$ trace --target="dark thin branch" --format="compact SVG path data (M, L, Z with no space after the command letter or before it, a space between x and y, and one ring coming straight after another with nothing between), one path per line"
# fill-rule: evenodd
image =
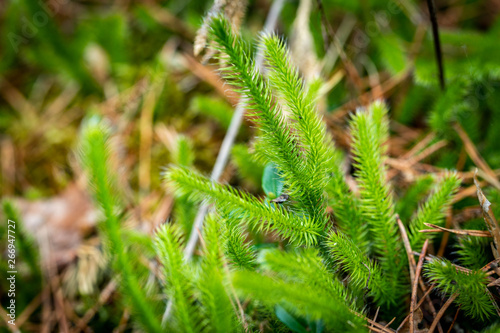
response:
M443 91L445 88L445 83L444 70L440 39L439 35L439 31L436 13L436 8L434 0L427 0L428 9L429 11L432 28L434 44L435 54L438 66L439 78L440 86Z

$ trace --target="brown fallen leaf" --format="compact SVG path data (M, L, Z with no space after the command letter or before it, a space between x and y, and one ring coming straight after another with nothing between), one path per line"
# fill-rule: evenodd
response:
M51 198L33 201L29 201L24 199L18 199L14 201L20 212L26 231L32 234L39 243L49 241L52 254L51 257L57 266L63 266L71 262L76 258L78 249L86 235L88 235L94 228L99 217L99 212L93 205L91 200L86 193L75 184L71 184L60 194ZM48 239L39 236L42 229L46 228L48 235Z
M416 333L424 333L428 332L428 328L421 329L417 329L418 325L423 319L423 314L422 309L418 308L414 311L413 316L414 329L413 332ZM410 322L408 321L396 332L401 333L410 333Z

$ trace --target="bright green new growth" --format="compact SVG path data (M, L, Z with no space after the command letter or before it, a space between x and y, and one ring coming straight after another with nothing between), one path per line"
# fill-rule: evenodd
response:
M468 272L461 271L448 260L440 259L435 259L425 264L425 275L430 279L431 283L435 283L437 288L441 291L448 297L457 294L456 302L460 305L467 315L477 319L483 320L495 313L495 309L493 305L494 300L490 299L490 295L486 285L488 284L487 276L486 272L479 270L472 270Z
M177 224L181 225L185 234L190 234L193 222L196 212L195 203L192 202L187 195L181 195L176 198L173 210ZM194 154L191 140L187 137L183 135L177 135L176 139L171 152L171 159L174 164L187 168L193 166Z
M368 228L361 211L359 199L352 193L345 179L346 176L340 166L342 165L342 157L340 153L332 148L332 163L330 164L331 170L331 176L328 184L326 190L328 194L329 203L333 209L333 213L337 224L342 231L353 240L353 242L363 253L368 254L369 250Z
M385 306L395 303L394 294L391 294L391 290L387 280L384 279L380 267L363 254L354 242L340 232L331 232L328 240L326 244L333 258L337 263L342 265L342 270L349 274L350 281L349 285L355 294L369 293L374 299L378 305Z
M253 155L249 151L248 146L241 144L236 144L232 150L232 161L236 166L240 175L242 180L247 181L255 188L259 188L261 184L264 166L255 159Z
M312 245L317 243L317 238L322 231L315 221L306 216L298 216L281 207L263 202L252 196L242 192L239 192L228 186L224 186L213 182L195 172L183 168L173 167L168 170L165 175L165 179L170 182L183 193L188 193L194 199L198 201L207 200L222 208L231 210L242 219L246 220L250 226L260 231L274 231L278 233L282 236L300 244Z
M426 228L425 223L429 223L441 226L444 226L444 221L446 210L450 207L454 195L457 191L460 185L460 180L456 173L448 173L443 178L436 186L433 191L433 192L422 206L420 206L416 215L411 221L409 226L410 232L409 238L412 248L413 249L418 251L422 246L426 238L431 239L435 238L435 234L425 234L418 231Z
M221 18L213 18L210 33L221 51L229 56L222 62L228 66L223 72L230 82L239 87L254 112L251 117L259 126L261 136L255 149L268 164L264 172L263 188L277 197L282 191L290 197L280 204L263 200L212 181L184 167L170 167L165 174L165 180L182 195L189 195L193 201L213 203L221 219L218 225L212 216L208 221L207 238L213 237L207 244L199 275L216 281L212 292L223 291L226 282L221 269L211 270L211 265L220 266L226 259L219 257L222 251L235 272L231 281L236 289L244 295L270 306L276 306L308 319L321 319L329 327L340 331L363 330L353 312L365 305L367 295L385 310L394 309L409 298L407 261L396 219L396 211L392 192L386 178L386 142L389 136L387 109L383 102L375 102L365 110L359 110L350 121L353 157L359 196L347 184L342 167L342 154L336 150L314 105L314 93L310 93L291 64L285 45L276 36L264 36L261 40L261 47L268 70L269 82L260 74L240 37L232 32L227 21ZM424 240L419 232L425 222L440 223L459 184L456 174L449 173L436 186L435 190L410 223L410 235L414 248ZM245 231L247 227L281 236L289 240L288 246L303 247L295 252L254 250L246 240ZM206 290L207 286L200 286L192 294L200 303L216 304ZM416 185L417 189L404 200L399 207L404 207L404 202L427 191L430 183L427 179ZM291 115L289 120L284 117L279 102L272 94L272 90L277 91ZM329 229L330 218L325 208L328 203L332 207L336 225ZM251 157L242 147L238 153L242 164ZM281 180L274 188L269 177L277 174ZM205 316L209 318L219 313L213 309ZM213 251L208 249L208 244L218 244ZM214 317L221 327L227 324ZM204 302L199 294L209 296ZM227 303L224 295L219 292L222 301ZM215 230L221 233L220 244ZM260 251L259 261L254 260Z
M251 270L255 267L256 256L255 251L251 248L250 244L246 241L246 237L244 231L244 226L241 220L231 212L224 212L224 209L219 209L219 212L224 225L222 233L224 253L234 267L243 268Z
M180 231L172 225L168 224L163 224L157 232L156 245L157 255L163 267L164 283L165 293L169 298L172 303L174 321L171 328L177 331L192 332L199 332L198 326L201 320L197 310L192 301L193 293L193 288L189 273L184 263L183 256L181 249L181 241L182 235Z
M238 87L247 99L249 108L255 111L253 119L259 124L262 135L261 142L263 148L258 151L265 154L268 160L275 163L282 174L291 197L302 204L301 208L307 212L319 227L325 227L323 190L326 185L326 164L324 154L325 148L320 148L324 143L324 129L316 133L310 132L317 127L321 127L321 122L318 116L313 114L310 108L311 103L306 100L302 85L295 72L286 67L287 61L276 57L287 57L282 46L274 38L267 38L268 47L264 50L268 61L273 62L275 66L272 71L275 79L294 89L300 95L295 98L289 98L289 104L293 105L298 123L297 127L303 130L297 134L293 133L278 104L273 97L268 82L263 78L249 54L240 36L235 35L230 28L229 24L224 18L214 18L211 24L211 34L214 40L218 43L220 50L228 56L228 67L223 70L225 77ZM310 152L304 151L299 148L301 142L314 150L314 155L320 160L313 160ZM289 91L285 95L290 97L293 92Z
M460 265L467 268L472 269L479 269L486 265L490 259L486 251L489 251L491 239L482 237L466 236L464 237L460 237L459 242L456 247L457 247L455 252L458 256Z
M310 316L314 319L322 319L333 332L360 332L365 331L361 318L356 315L356 309L352 300L346 293L342 283L326 268L318 254L317 250L310 249L302 251L287 253L276 250L265 251L260 259L269 276L247 271L236 272L233 276L233 285L241 292L272 306L280 305L296 314L304 316ZM271 278L272 274L279 276Z
M398 234L392 195L386 180L386 169L384 163L384 155L385 149L383 145L388 138L388 129L387 110L384 104L376 101L367 111L358 111L353 117L351 121L352 149L354 156L355 173L360 191L360 207L366 222L369 226L373 248L380 261L381 268L384 273L384 278L387 282L393 296L393 301L401 300L400 296L404 289L401 286L403 279L404 252Z
M292 252L285 252L277 250L273 250L263 251L260 258L261 266L265 269L272 271L283 279L289 282L300 283L327 294L335 303L341 300L353 311L358 311L353 299L348 293L341 281L330 271L324 263L318 250L314 249L305 249ZM349 309L341 309L344 311Z
M157 254L163 266L164 286L165 292L172 304L172 313L173 321L168 322L170 329L176 332L233 332L236 326L236 318L232 303L227 288L226 273L224 269L225 264L222 252L219 235L219 226L215 216L211 215L207 219L203 235L204 247L202 259L200 265L195 266L185 262L181 250L182 234L174 225L166 224L160 227L157 233L156 244Z
M317 111L314 99L308 96L304 83L297 70L291 63L285 43L276 36L263 36L262 43L264 55L270 68L269 74L270 82L283 98L294 120L293 127L297 134L305 159L305 170L309 178L309 199L315 216L324 217L325 213L323 193L328 182L327 172L329 160L329 150L327 144L326 127Z
M104 219L99 226L102 233L108 256L112 257L115 264L115 270L120 273L122 291L126 297L136 318L145 330L152 332L161 330L161 326L155 309L154 302L148 298L140 283L136 272L128 255L120 233L120 210L119 199L113 194L118 192L115 185L109 165L109 130L98 118L93 118L84 123L81 135L80 160L88 176L95 198L103 213Z
M218 332L222 333L235 331L236 325L236 317L227 288L228 281L226 281L225 262L224 257L222 252L221 241L219 236L220 228L218 221L218 217L214 215L210 215L205 222L203 238L205 247L203 252L204 256L201 265L200 275L197 282L198 288L201 292L200 300L204 307L204 311L211 332Z

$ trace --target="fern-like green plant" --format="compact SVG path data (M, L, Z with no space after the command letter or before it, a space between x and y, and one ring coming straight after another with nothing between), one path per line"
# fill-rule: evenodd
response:
M418 231L426 228L424 223L429 223L437 225L444 226L444 220L446 211L450 206L454 195L457 191L460 185L460 181L456 173L447 173L435 188L432 193L423 205L419 208L417 213L411 221L409 226L410 232L409 236L411 245L413 249L417 250L421 248L426 238L432 239L432 234L423 234Z
M165 174L165 179L182 192L190 195L194 199L201 201L208 200L209 202L229 208L236 214L248 221L249 225L257 230L264 231L272 230L287 238L300 244L312 245L317 243L317 238L321 234L322 230L314 220L307 216L298 216L290 212L279 206L269 204L245 193L239 192L228 186L224 186L213 182L195 172L184 168L172 167Z
M141 279L130 257L127 253L127 247L121 236L121 210L120 199L117 195L118 191L110 166L109 128L98 118L90 118L83 124L80 141L80 160L87 174L95 199L103 214L103 221L99 224L107 255L112 259L114 271L120 274L121 289L133 312L137 321L146 330L150 332L160 331L161 327L159 319L158 306L146 293L140 281Z
M468 316L483 320L495 313L495 309L493 303L494 301L488 291L486 286L488 283L486 272L479 270L463 271L459 269L447 260L437 258L428 262L425 267L425 274L431 282L436 284L436 286L444 295L448 297L456 294L456 301Z
M324 316L331 310L341 313L342 319L363 307L367 297L371 297L379 305L386 309L401 305L408 296L407 260L397 226L395 203L385 170L386 148L385 144L389 136L388 111L384 103L376 102L367 108L359 110L350 121L355 177L359 191L359 197L352 192L345 179L342 154L336 149L314 104L315 94L311 93L292 65L284 43L274 35L260 37L260 48L268 70L266 77L261 75L241 38L232 31L224 18L214 17L210 25L212 38L218 43L218 50L225 54L222 74L248 99L252 120L259 126L256 153L269 163L264 172L265 188L270 175L279 177L274 200L259 198L227 186L216 183L196 172L182 167L171 166L164 174L165 180L181 194L188 195L195 201L213 203L222 218L224 252L235 272L232 280L237 290L270 306L283 306L297 316L310 316L328 321ZM410 224L413 244L419 243L421 235L418 231L428 219L439 224L458 186L458 178L450 172L435 188L433 193ZM291 245L309 248L299 251L260 251L259 261L255 262L256 252L245 239L245 225L258 232L274 233ZM324 294L333 299L349 300L352 307L323 308ZM334 228L330 226L331 218L326 209L328 203L333 208ZM290 111L290 117L285 119L279 101ZM339 283L345 276L349 277L346 284ZM315 297L305 296L304 290Z
M200 264L194 265L184 261L183 254L181 250L183 238L182 233L175 225L167 224L162 225L158 231L155 244L158 256L162 265L164 289L172 307L171 318L166 318L166 328L176 332L234 332L237 327L236 315L227 277L226 265L221 245L220 228L219 218L211 214L207 219L203 235L204 247Z
M388 131L387 108L381 103L375 103L365 112L356 112L351 121L351 131L353 142L353 147L355 172L360 190L360 207L364 217L369 226L374 252L380 260L381 267L390 289L389 294L393 295L392 302L399 300L402 292L403 269L405 262L403 249L396 223L393 196L386 179L386 175L384 162L385 156L384 144L388 137Z
M190 277L189 267L185 265L181 248L182 233L176 228L169 224L165 224L158 230L156 244L157 254L162 264L164 277L165 293L168 296L173 308L173 316L175 320L172 324L170 328L178 331L193 332L200 332L199 326L201 323L201 319L197 310L198 310L193 303L193 282Z

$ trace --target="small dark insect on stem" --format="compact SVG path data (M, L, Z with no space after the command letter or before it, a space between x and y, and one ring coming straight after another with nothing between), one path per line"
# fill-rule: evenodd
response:
M289 195L285 194L280 195L279 197L272 200L271 201L271 202L279 204L286 202L289 198Z
M436 8L434 0L427 0L427 3L429 11L432 28L434 44L435 54L437 62L439 74L440 89L444 91L445 87L444 69L442 55L440 39L439 35L439 31L436 13Z

